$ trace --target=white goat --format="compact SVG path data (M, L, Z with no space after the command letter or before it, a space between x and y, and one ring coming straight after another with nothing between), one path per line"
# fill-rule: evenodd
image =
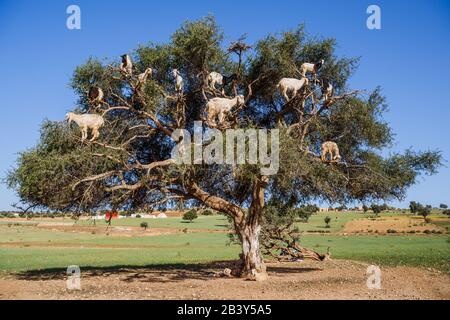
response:
M122 61L120 65L120 70L126 74L131 76L132 75L132 71L133 65L131 59L131 57L127 54L121 55Z
M225 120L225 115L235 106L243 105L245 103L245 99L243 95L239 95L231 99L227 98L221 98L217 97L212 99L207 102L206 106L207 118L207 123L215 125L215 120L217 116L220 124Z
M172 72L172 74L175 79L175 88L177 92L182 92L184 87L184 83L183 78L182 78L180 73L177 69L173 69Z
M92 129L92 137L90 140L91 142L95 140L99 135L99 131L100 127L104 125L104 120L102 116L95 114L76 114L72 112L67 113L65 118L69 124L73 121L80 127L82 134L82 142L86 139L88 135L88 129Z
M146 70L142 73L138 75L138 80L140 84L142 84L146 82L149 76L151 76L153 72L153 69L149 67L150 68L146 68Z
M321 59L320 61L315 64L313 63L304 63L301 65L301 69L300 71L303 77L307 76L306 75L306 72L310 72L314 74L316 74L319 69L321 68L324 63L324 59Z
M223 84L223 75L217 72L212 72L210 73L209 73L207 78L208 84L212 89L215 89L215 85L218 84L222 86Z
M322 94L325 101L329 99L333 94L334 89L332 84L330 83L332 82L324 81L322 83Z
M277 85L277 88L279 88L280 92L285 98L288 102L290 99L287 94L288 92L292 92L293 93L292 98L295 97L298 92L304 85L308 85L309 81L306 77L302 77L302 79L288 78L282 78Z
M322 148L321 159L324 162L335 162L340 160L341 158L338 145L334 142L330 141L327 141L322 144ZM328 153L330 157L328 161L327 157Z
M90 101L94 104L99 103L103 100L104 96L104 94L101 88L97 87L91 87L89 90L88 97Z

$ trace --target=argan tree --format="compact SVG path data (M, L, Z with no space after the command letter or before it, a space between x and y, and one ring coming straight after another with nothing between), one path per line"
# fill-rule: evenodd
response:
M26 205L77 212L106 208L133 210L162 206L170 202L187 201L212 208L229 216L242 246L240 275L265 279L266 270L258 241L263 210L267 200L292 207L318 200L342 203L378 199L401 198L421 173L434 173L441 160L438 152L409 151L383 158L379 152L391 144L393 134L381 116L387 108L379 89L369 92L350 90L347 83L358 64L358 59L335 56L335 40L309 37L301 26L294 30L276 35L269 35L251 47L241 39L231 44L225 43L222 32L211 16L195 22L187 22L173 34L169 43L141 46L131 53L133 64L133 75L127 75L119 69L119 57L108 63L93 59L76 68L70 84L79 98L75 111L102 114L105 120L98 139L92 142L81 142L79 128L62 122L44 121L40 140L36 147L20 154L16 168L9 173L7 181ZM242 93L246 103L231 110L223 123L217 126L221 131L230 128L261 128L279 131L280 166L277 175L261 175L261 164L226 165L216 164L176 164L171 158L171 149L183 139L171 137L176 128L185 128L193 134L193 123L204 119L206 99L223 96L220 89L209 88L206 83L207 73L215 70L224 75L236 74L235 79L225 87L224 96L233 97ZM310 81L298 94L287 102L277 91L277 82L284 77L299 78L300 65L305 62L314 63L322 59L326 61L315 76L308 74ZM321 161L320 148L323 141L335 141L339 146L342 159L331 163ZM101 88L105 95L102 104L89 102L88 91L93 86ZM184 92L176 92L171 72L173 68L178 69L184 80ZM335 93L325 100L319 84L323 78L332 83ZM148 66L156 70L146 82L140 82L138 77ZM208 125L203 122L203 132L208 131Z

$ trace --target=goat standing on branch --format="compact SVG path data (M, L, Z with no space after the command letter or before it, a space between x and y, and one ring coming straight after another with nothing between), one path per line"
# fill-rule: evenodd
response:
M149 67L150 68L146 68L144 72L138 75L138 78L139 84L142 84L146 82L149 76L151 76L153 72L153 69Z
M207 77L208 87L209 85L212 89L216 89L214 85L219 84L221 87L223 84L223 75L217 72L210 72Z
M333 95L334 91L333 85L329 81L325 79L326 80L321 80L321 86L322 96L325 102L326 101Z
M288 78L282 78L279 82L276 87L279 89L281 94L285 97L286 101L287 101L291 100L287 94L288 92L292 92L292 98L294 98L302 87L308 85L309 81L306 77L302 77L302 79Z
M175 88L178 93L182 93L184 88L184 82L178 69L173 69L172 72L172 74L175 80Z
M335 142L329 141L322 143L322 147L321 158L323 162L336 162L342 159L340 155L338 146ZM327 155L329 155L329 160L327 159Z
M239 95L231 99L227 98L221 98L217 97L210 100L206 103L207 121L208 125L215 126L216 123L215 120L218 116L219 124L223 124L226 115L233 107L242 105L245 103L245 99L243 95Z
M132 75L132 71L133 65L131 59L131 57L127 54L121 55L122 61L120 65L120 70L126 74L127 76L131 76Z
M95 106L99 103L101 103L104 97L104 94L102 89L98 87L91 87L88 94L89 101Z
M302 76L305 77L307 72L309 72L313 74L314 75L316 75L318 70L321 68L324 63L324 59L321 59L320 61L314 64L315 63L304 63L301 65L301 69L300 71Z
M95 114L76 114L72 112L67 113L65 118L69 124L73 121L80 127L82 134L82 142L86 139L88 135L88 130L91 129L92 131L92 137L90 140L91 142L98 138L99 134L99 129L104 125L104 120L102 116Z

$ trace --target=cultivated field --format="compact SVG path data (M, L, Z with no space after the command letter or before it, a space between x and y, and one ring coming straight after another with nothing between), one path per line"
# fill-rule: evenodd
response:
M179 217L160 219L116 219L108 229L104 222L88 220L74 221L68 218L24 219L0 219L0 299L36 298L41 299L107 298L112 299L131 298L135 299L180 298L186 299L209 298L295 299L306 298L345 299L414 299L423 298L450 299L450 265L449 218L438 214L431 216L432 222L427 223L420 217L396 213L385 213L376 218L372 214L331 212L312 215L308 223L297 222L305 246L324 253L330 247L333 260L325 262L304 261L287 263L268 262L270 281L260 283L216 276L220 271L234 263L241 248L228 242L228 220L222 215L201 216L192 223L185 222ZM65 269L70 265L78 265L81 269L81 291L67 291ZM366 284L368 264L380 265L382 272L382 290L368 290ZM325 227L324 218L327 214L332 218L329 229ZM150 227L146 230L139 227L144 220Z

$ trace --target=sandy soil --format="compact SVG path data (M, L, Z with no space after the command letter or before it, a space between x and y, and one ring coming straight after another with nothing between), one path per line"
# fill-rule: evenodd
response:
M444 228L437 226L432 223L425 223L423 219L404 217L380 217L382 218L370 219L359 219L350 221L346 223L342 233L361 233L376 232L382 234L387 233L388 229L395 230L397 233L414 231L416 233L421 233L426 230L445 233L446 231Z
M184 267L162 268L163 267L110 270L81 270L81 291L67 291L66 286L66 277L64 272L48 273L33 272L4 276L0 280L0 299L450 299L450 276L435 270L427 270L409 267L381 267L381 289L368 289L366 285L367 277L366 272L368 264L341 260L333 260L325 262L306 261L293 263L268 263L269 280L262 282L247 281L239 278L220 277L216 275L226 267L231 267L229 263L218 263L206 265L189 265Z

